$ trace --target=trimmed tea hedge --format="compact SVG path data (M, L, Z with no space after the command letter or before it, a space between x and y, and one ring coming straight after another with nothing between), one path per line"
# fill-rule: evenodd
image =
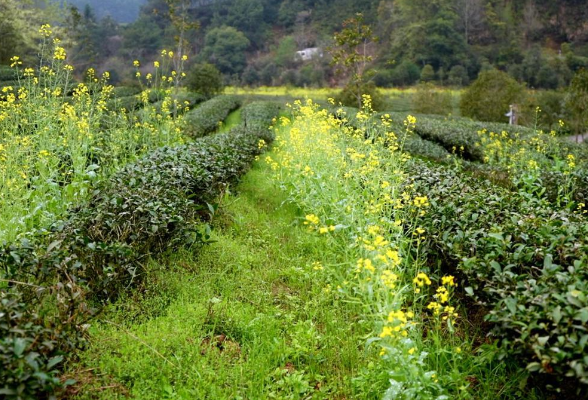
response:
M186 133L193 137L201 137L213 132L218 128L220 123L226 119L230 112L234 111L240 106L241 102L238 97L229 95L221 95L203 103L197 108L189 112L184 116L187 123Z
M9 399L45 398L62 385L58 378L63 357L77 349L82 344L86 325L95 315L99 306L140 281L143 261L149 255L186 242L202 242L208 234L195 228L193 223L228 184L237 180L260 152L259 139L269 143L274 139L270 130L260 128L263 123L260 118L258 127L238 127L226 133L201 138L190 144L172 148L164 147L127 166L96 188L90 202L83 208L71 211L71 218L56 224L50 231L41 231L18 244L4 245L0 250L0 264L3 275L12 283L0 289L0 394ZM270 125L272 117L268 112L266 124Z
M271 124L272 119L278 115L280 110L280 105L276 103L267 101L256 101L246 105L242 108L241 117L244 125L249 128L269 129L268 120Z
M0 84L4 85L5 82L9 81L13 81L17 80L17 74L15 69L8 66L2 65L0 65Z
M402 124L407 115L396 113L377 113L372 116L369 121L365 122L358 121L356 116L358 112L358 108L348 107L341 107L331 110L331 112L347 120L346 124L354 128L358 128L363 124L376 124L375 130L378 135L381 129L377 127L380 125L379 119L384 115L390 115L392 118L392 125L388 129L393 131L396 135L398 140L398 145L401 146L402 151L406 152L414 156L435 161L441 163L445 163L453 160L453 155L447 151L444 147L437 143L423 138L415 133L406 135L406 127ZM338 111L344 111L340 114Z
M119 87L115 87L112 94L114 98L119 98L133 96L140 94L142 90L140 87L134 86L117 86Z
M553 209L550 204L494 186L490 182L476 179L443 166L434 166L415 160L410 163L407 171L416 192L428 197L431 207L426 215L417 217L416 224L429 232L424 246L430 260L444 260L445 266L460 273L466 292L483 303L489 310L487 318L493 325L493 333L499 340L507 354L516 356L524 361L529 371L570 378L588 385L588 253L588 224L585 218Z

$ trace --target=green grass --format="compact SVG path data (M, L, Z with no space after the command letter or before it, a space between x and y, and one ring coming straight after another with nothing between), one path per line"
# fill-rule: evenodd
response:
M238 109L230 113L225 120L219 130L219 132L226 132L230 130L236 126L241 122L241 108L238 108Z
M325 291L320 271L313 270L312 262L335 256L322 237L310 234L294 221L301 215L297 209L283 204L285 197L271 184L269 167L260 162L245 178L235 191L224 198L220 215L214 220L213 243L201 249L183 249L158 262L152 260L147 267L147 285L110 308L91 332L91 347L81 355L81 360L73 375L81 382L75 388L80 398L119 398L127 394L139 399L226 399L379 398L387 383L387 376L377 376L373 366L378 357L374 349L365 352L364 343L372 322L360 320L358 307L337 301L332 292Z

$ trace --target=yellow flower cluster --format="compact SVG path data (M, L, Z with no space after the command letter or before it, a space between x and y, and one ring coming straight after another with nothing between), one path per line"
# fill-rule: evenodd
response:
M44 25L43 24L39 30L39 34L44 37L47 38L51 36L53 32L52 33L51 25L47 24Z
M385 286L391 289L394 289L399 279L398 275L389 270L384 270L381 276L381 279Z
M163 114L170 109L171 93L162 91L165 95L160 112L149 104L140 116L109 108L114 88L108 84L109 74L105 73L99 78L93 68L88 69L84 83L77 85L71 81L72 65L66 64L67 54L59 39L53 37L51 25L43 25L38 31L43 40L37 69L26 65L21 71L23 62L19 56L11 57L10 64L17 70L20 82L19 89L7 86L0 90L0 180L0 241L12 241L20 234L39 224L49 224L69 205L76 205L88 196L92 175L118 169L123 163L157 147L182 143L181 135L182 117L175 119ZM94 159L95 148L102 148L106 157L100 157L100 166L89 174L88 160ZM52 199L50 209L46 209L48 199ZM67 98L64 94L72 92L72 98ZM38 183L30 185L31 179L36 179Z
M410 311L406 312L400 310L395 311L391 311L388 315L387 320L387 324L382 328L382 332L379 334L380 338L399 338L408 336L408 329L410 325L410 319L414 318L414 313Z
M435 300L428 303L427 309L432 311L434 316L440 316L443 321L455 319L458 317L454 307L449 304L451 297L450 289L457 286L454 276L446 275L441 278L441 286L438 287L434 296Z
M54 54L53 58L56 60L61 60L59 61L65 60L67 56L66 52L64 48L59 46L56 46L54 50Z
M414 309L427 315L429 310L438 317L434 321L455 318L455 310L451 304L451 290L456 284L452 275L441 278L442 285L428 302L425 294L414 295L434 284L425 272L417 272L415 277L412 268L419 268L420 259L411 259L411 266L403 255L405 251L412 253L413 237L420 241L425 239L426 229L414 224L416 216L425 214L431 205L428 196L416 192L414 187L408 184L403 164L410 158L401 151L403 145L390 130L393 125L390 115L377 116L371 109L371 98L363 96L363 110L350 118L355 125L348 125L344 110L337 110L333 116L309 100L294 102L291 119L283 118L274 126L278 135L272 150L277 154L266 158L277 184L289 191L289 200L308 212L302 223L316 234L327 234L335 228L329 222L337 220L337 235L327 235L326 241L345 251L348 270L320 274L327 279L323 292L340 296L350 296L354 301L360 301L370 315L374 316L374 340L381 348L380 354L394 361L400 367L404 361L409 370L414 365L415 355L418 351L413 336L420 337L422 332L411 333L422 325L415 321ZM410 115L405 121L405 137L414 130L417 119ZM312 264L312 271L322 271L332 267ZM407 310L403 304L410 304L411 311ZM414 292L408 289L412 280ZM393 310L384 314L381 310Z

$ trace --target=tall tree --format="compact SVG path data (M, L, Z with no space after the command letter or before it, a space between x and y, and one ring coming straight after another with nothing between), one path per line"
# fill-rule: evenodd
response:
M205 41L205 46L202 52L202 58L214 65L224 74L240 74L244 69L246 65L245 50L249 47L250 42L244 34L233 27L224 26L217 28L213 28L206 34Z
M458 0L455 2L457 9L457 13L460 17L466 43L469 44L477 41L484 30L485 24L485 7L487 2L483 0Z
M369 44L377 41L371 27L365 24L363 14L359 13L354 17L343 22L343 29L335 34L334 38L335 46L330 49L332 57L332 65L335 65L339 74L344 74L348 75L347 90L351 92L357 100L358 108L362 107L362 95L364 91L366 83L366 75L369 64L373 61L373 57L369 55L367 50Z
M395 29L392 35L392 47L394 59L408 58L420 65L431 64L436 70L442 67L446 70L450 69L453 65L467 64L468 50L464 34L459 32L458 27L459 19L452 0L396 0L394 4L393 17Z

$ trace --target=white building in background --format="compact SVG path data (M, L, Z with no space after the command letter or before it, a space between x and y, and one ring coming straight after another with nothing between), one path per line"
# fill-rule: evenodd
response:
M296 60L309 61L315 58L322 58L323 54L322 49L317 47L312 47L314 48L307 48L296 52Z

